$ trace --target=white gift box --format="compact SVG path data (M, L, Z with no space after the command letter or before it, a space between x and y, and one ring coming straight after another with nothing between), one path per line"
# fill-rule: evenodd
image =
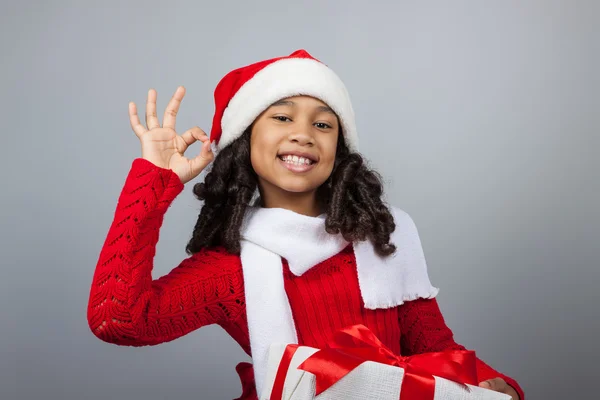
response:
M311 347L301 346L296 351L291 361L285 380L282 399L289 400L389 400L399 400L404 371L402 368L369 361L364 362L332 386L319 395L315 397L316 384L315 375L297 368L303 361L319 350ZM470 391L455 382L435 376L435 393L434 400L510 400L511 396L468 384ZM260 395L260 400L269 400L279 365L286 347L286 344L274 344L270 346L268 361L268 368L263 391Z

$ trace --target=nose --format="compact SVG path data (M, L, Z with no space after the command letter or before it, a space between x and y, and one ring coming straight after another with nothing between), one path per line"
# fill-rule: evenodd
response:
M312 124L295 124L289 135L289 140L294 143L296 143L301 146L310 146L314 145L314 138L312 132Z

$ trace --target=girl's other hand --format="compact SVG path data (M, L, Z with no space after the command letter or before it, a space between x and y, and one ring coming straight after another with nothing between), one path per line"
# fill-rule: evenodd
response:
M502 393L507 394L511 396L513 400L520 400L519 396L515 389L511 386L507 384L505 380L499 377L497 378L491 379L482 382L478 385L481 387Z

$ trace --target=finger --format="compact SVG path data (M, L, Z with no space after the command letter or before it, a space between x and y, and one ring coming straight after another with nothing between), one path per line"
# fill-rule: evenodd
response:
M185 94L185 89L183 86L179 86L171 99L168 104L165 110L163 121L163 127L168 128L175 129L176 119L177 114L182 100Z
M506 389L506 382L501 378L493 378L495 379L490 379L482 382L478 385L481 387L495 391L500 392L504 392Z
M148 130L160 127L160 125L157 117L156 108L157 91L153 89L149 89L146 106L146 125Z
M207 134L200 128L196 126L192 128L185 132L181 135L186 145L185 149L182 150L182 153L192 144L196 141L199 140L203 142L208 139Z
M130 102L129 105L129 113L130 123L133 130L135 134L139 137L147 131L146 129L141 123L138 115L137 108L134 102Z
M212 152L211 143L209 139L203 141L201 150L200 154L193 159L191 161L192 170L196 171L203 170L206 166L212 162L214 158L214 153Z
M486 389L491 389L492 387L491 382L489 381L484 381L479 383L479 386Z

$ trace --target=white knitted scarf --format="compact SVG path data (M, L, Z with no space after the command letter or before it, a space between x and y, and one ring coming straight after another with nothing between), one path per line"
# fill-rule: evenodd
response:
M349 244L341 235L331 235L325 231L325 215L314 217L305 216L285 209L249 207L242 226L241 259L244 279L246 308L251 349L257 392L260 397L266 373L269 346L273 343L297 343L297 337L289 301L285 292L281 257L286 258L292 273L298 277L314 266L337 254ZM377 255L370 241L356 242L353 246L361 295L366 309L388 308L400 305L404 302L418 298L434 298L439 290L430 283L425 259L417 229L411 217L401 209L392 208L396 228L390 238L397 248L395 255L387 257Z

